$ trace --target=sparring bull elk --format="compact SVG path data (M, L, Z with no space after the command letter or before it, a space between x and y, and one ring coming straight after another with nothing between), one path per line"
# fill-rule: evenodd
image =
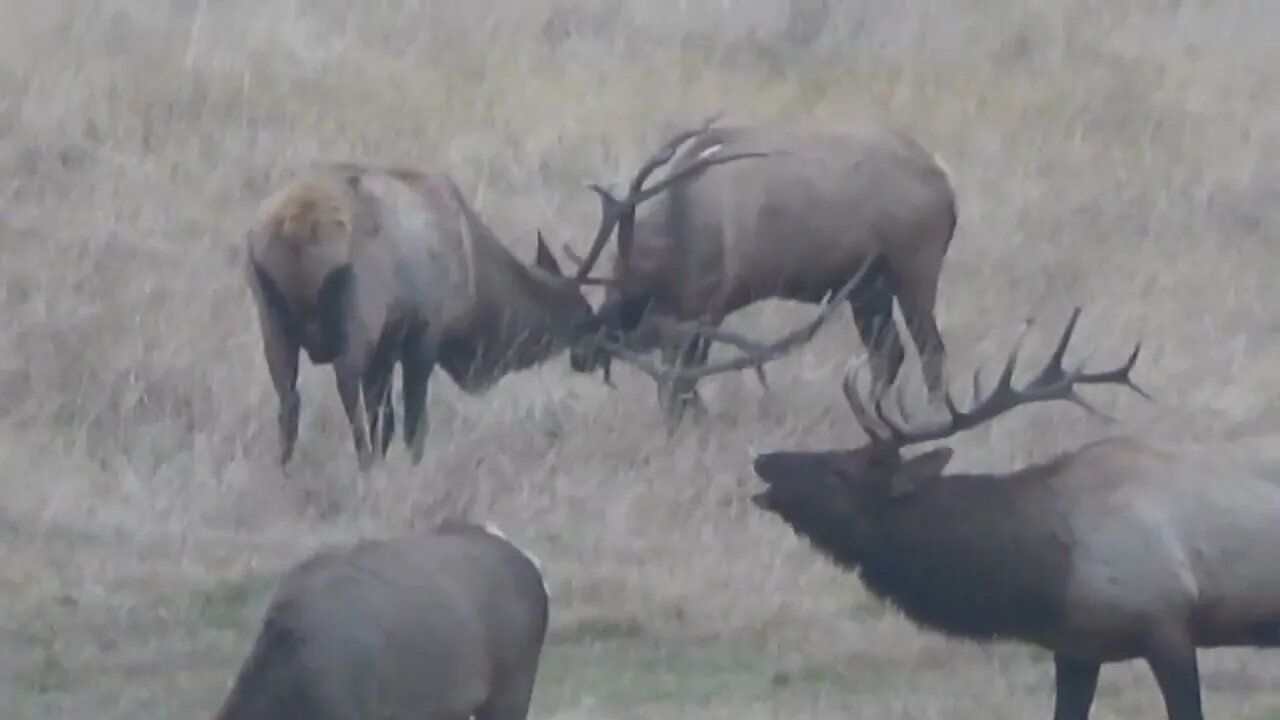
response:
M535 264L523 264L504 246L444 173L346 163L317 163L284 184L262 202L247 234L248 278L257 309L266 361L277 398L281 466L292 458L299 427L298 360L302 349L316 366L331 363L361 469L368 469L378 452L385 456L395 429L390 387L395 364L401 365L404 402L404 438L416 466L422 459L428 422L425 410L428 380L438 364L465 393L479 394L510 373L539 364L583 338L598 335L600 322L582 293L582 285L610 283L581 273L566 278L539 231ZM605 207L593 246L604 244L622 214L695 172L748 155L708 158L644 191Z
M900 608L916 624L950 636L985 642L1004 640L1031 643L1053 652L1056 677L1055 720L1084 720L1089 716L1102 664L1140 658L1150 665L1171 720L1203 720L1197 647L1280 647L1280 491L1275 464L1246 445L1231 450L1119 436L1097 441L1048 460L1004 473L943 474L954 451L945 445L908 458L900 451L911 444L943 439L1028 403L1065 399L1084 404L1074 387L1089 383L1123 384L1145 395L1129 378L1141 344L1121 367L1105 372L1066 371L1061 361L1079 314L1077 309L1044 369L1020 390L1012 387L1016 347L993 391L963 412L947 397L948 421L914 425L900 411L898 421L858 396L857 370L846 375L844 393L871 442L859 449L768 452L754 458L754 471L767 485L752 501L780 518L838 566L858 573L870 592Z
M934 156L901 130L879 126L840 132L814 132L751 126L713 127L714 116L697 129L678 134L647 162L631 184L631 195L639 194L647 176L667 162L670 173L687 179L645 207L637 218L634 202L620 208L612 283L598 312L607 331L602 342L578 344L570 353L572 368L580 373L603 370L608 383L611 358L634 361L634 355L660 347L664 365L677 369L658 375L659 397L669 421L677 422L691 401L700 406L694 387L704 366L713 340L750 348L745 339L718 329L728 314L771 297L815 304L867 268L859 291L847 299L860 337L871 353L875 379L882 388L896 380L905 352L892 316L895 296L920 353L931 400L940 400L946 352L934 315L940 272L957 223L956 196L946 171ZM703 173L702 163L722 153L760 158ZM602 238L581 258L571 253L583 278L595 265L605 244ZM593 186L607 208L618 204L606 189Z
M538 563L494 528L451 519L428 531L381 540L366 540L344 549L317 553L286 571L268 608L257 637L214 718L218 720L318 720L325 717L352 720L524 720L527 716L549 620L548 592Z

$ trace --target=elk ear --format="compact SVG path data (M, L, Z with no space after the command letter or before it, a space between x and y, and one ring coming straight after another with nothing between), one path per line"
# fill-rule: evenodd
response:
M539 229L537 232L537 249L535 262L536 266L545 271L557 276L562 276L562 272L559 265L544 239L543 233Z
M923 483L939 476L954 455L954 449L944 446L929 451L919 456L903 461L896 470L890 480L889 493L891 498L898 498L911 494Z

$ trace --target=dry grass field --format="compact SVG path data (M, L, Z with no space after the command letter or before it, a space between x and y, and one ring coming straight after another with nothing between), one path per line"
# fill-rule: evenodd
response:
M1007 469L1106 433L1132 430L1199 439L1280 431L1280 317L1268 280L1280 270L1280 5L1266 0L949 0L737 0L457 0L357 2L353 0L0 0L0 635L0 692L6 720L207 718L245 655L277 572L317 546L395 532L456 513L493 521L544 559L553 595L553 626L532 713L535 718L1048 718L1053 674L1046 655L1018 646L979 648L919 632L749 504L752 450L862 442L836 387L846 360L863 350L844 312L806 349L773 365L768 396L749 373L716 377L702 388L711 416L668 441L648 378L620 367L617 390L569 371L567 356L505 380L484 397L465 397L440 373L431 388L428 460L411 470L399 439L387 463L361 478L329 370L303 365L299 451L287 475L276 466L275 406L242 267L242 230L269 184L315 157L400 162L447 168L516 253L532 260L535 228L582 251L597 219L587 181L620 181L669 129L723 108L726 118L837 126L875 115L904 123L954 171L962 219L942 279L939 319L958 380L978 365L997 365L1027 316L1044 324L1028 344L1027 364L1038 361L1073 305L1085 307L1076 349L1116 363L1136 338L1146 343L1137 375L1157 403L1106 388L1085 392L1123 424L1101 425L1070 405L1034 407L957 439L957 468ZM1202 652L1207 714L1218 720L1280 718L1280 653ZM1095 718L1163 718L1161 700L1145 665L1105 668ZM771 302L732 318L732 327L768 338L811 316L812 308ZM912 354L903 378L920 377Z

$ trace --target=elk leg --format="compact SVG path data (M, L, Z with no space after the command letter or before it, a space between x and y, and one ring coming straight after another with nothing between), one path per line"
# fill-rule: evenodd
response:
M1054 655L1056 682L1054 720L1087 720L1096 691L1101 665L1098 661L1069 657L1059 653Z
M434 356L428 347L425 328L414 328L407 332L403 342L401 363L403 379L404 411L404 440L411 453L413 465L418 465L423 457L429 421L425 411L428 382L436 362Z
M897 377L905 358L905 351L893 315L893 295L883 274L869 280L870 285L866 291L848 299L857 331L871 358L872 375L878 392L892 385Z
M1195 645L1182 633L1171 633L1155 641L1145 657L1161 690L1169 720L1203 720L1203 713Z
M368 364L362 379L364 401L371 441L379 443L375 451L385 458L394 432L394 408L391 395L394 368L400 357L400 349L405 333L404 326L389 330L381 337Z
M939 265L922 262L920 258L913 258L904 266L893 266L888 280L893 294L897 296L906 324L918 351L930 402L936 404L942 402L946 391L945 382L945 345L936 322L935 311Z
M367 432L364 415L361 406L361 385L365 353L354 352L350 346L334 361L334 370L337 389L350 427L359 467L362 471L371 468L374 458Z

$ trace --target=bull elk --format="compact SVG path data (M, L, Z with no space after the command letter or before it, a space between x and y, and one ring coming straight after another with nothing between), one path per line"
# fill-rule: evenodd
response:
M315 718L434 720L524 720L527 716L548 624L550 598L537 560L494 528L449 518L428 531L381 540L366 540L344 549L320 552L291 567L282 577L254 643L213 720L262 720Z
M670 173L689 179L646 206L637 218L634 203L620 212L613 279L599 310L611 342L581 343L570 351L571 366L578 372L604 371L608 383L609 364L620 346L635 355L660 347L665 366L694 369L706 363L713 340L744 346L743 339L717 329L728 314L768 298L817 303L869 264L862 290L848 300L860 338L871 352L875 379L882 388L894 382L906 355L892 316L895 296L920 354L931 399L940 400L944 374L945 349L934 315L940 272L957 223L956 197L947 173L937 159L902 130L879 126L840 132L813 132L754 126L713 127L715 116L696 129L678 134L647 162L630 185L634 195L657 167L670 162ZM668 388L658 387L668 420L676 423L695 396L694 386L701 373L676 371ZM707 172L697 166L725 151L760 158ZM580 277L591 271L604 247L600 240L578 261ZM612 200L607 190L593 185L608 207ZM692 330L675 333L673 323Z
M1020 640L1053 652L1056 678L1055 720L1087 720L1102 664L1142 658L1158 682L1170 720L1203 720L1197 647L1280 647L1280 485L1264 459L1246 448L1235 454L1129 436L1110 437L1008 473L942 474L954 451L944 446L907 458L900 450L913 443L943 439L1026 403L1064 399L1084 404L1074 387L1086 383L1124 384L1144 395L1129 378L1141 344L1119 369L1095 373L1063 370L1062 359L1080 310L1076 310L1043 371L1020 390L1011 388L1016 347L992 393L962 412L948 396L949 421L912 425L903 412L893 421L877 401L872 411L857 392L857 371L848 373L843 386L851 408L871 439L868 445L850 450L768 452L755 457L754 470L767 486L752 502L776 515L838 566L857 572L872 594L895 605L918 625L950 636L983 642Z
M293 453L299 426L300 399L296 387L300 347L316 365L332 364L361 469L367 469L376 457L371 438L385 456L395 429L390 389L394 365L400 363L404 393L404 439L415 465L421 461L428 425L425 407L429 376L438 364L465 393L480 393L508 373L538 364L567 347L594 314L581 289L596 279L565 277L539 232L535 264L526 266L504 247L446 174L343 163L319 163L286 183L262 203L247 234L249 284L256 303L266 361L279 402L280 464L287 465ZM360 416L361 394L367 418Z

